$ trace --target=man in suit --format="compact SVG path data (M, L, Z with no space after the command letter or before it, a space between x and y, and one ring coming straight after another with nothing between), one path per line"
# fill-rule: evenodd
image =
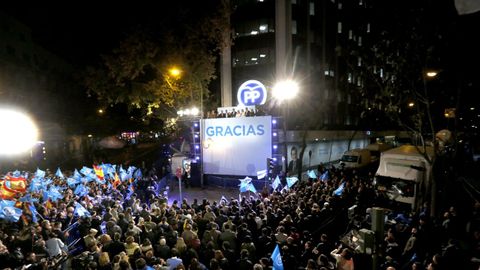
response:
M300 160L299 160L297 152L297 149L294 145L291 149L291 152L290 161L288 165L287 175L290 176L295 176L299 177L301 168Z

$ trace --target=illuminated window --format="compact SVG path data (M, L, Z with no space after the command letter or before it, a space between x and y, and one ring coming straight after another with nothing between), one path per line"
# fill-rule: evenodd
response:
M309 15L313 16L314 14L315 16L315 5L312 1L309 6Z
M349 30L349 39L352 39L353 37L353 30Z
M268 26L267 24L263 24L259 26L259 30L261 34L262 33L268 32Z
M367 28L366 32L369 33L370 33L370 23L367 23Z
M342 22L338 22L337 27L337 31L340 35L342 32Z
M292 34L297 34L297 23L294 19L292 22Z
M358 46L362 46L362 38L361 35L358 39Z
M258 33L258 31L254 30L253 31L252 30L250 34L253 35L257 35Z
M339 2L338 5L338 10L342 10L342 3Z

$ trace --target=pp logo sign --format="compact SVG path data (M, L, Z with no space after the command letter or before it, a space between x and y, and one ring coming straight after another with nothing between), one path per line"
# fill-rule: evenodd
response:
M265 86L260 82L256 80L250 80L243 83L239 88L237 94L237 99L239 104L246 106L257 105L261 105L266 102L267 92Z

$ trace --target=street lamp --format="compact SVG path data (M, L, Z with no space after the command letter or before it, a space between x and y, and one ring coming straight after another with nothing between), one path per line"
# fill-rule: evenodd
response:
M176 67L171 67L168 71L168 72L172 77L179 78L182 72L182 70Z
M283 115L284 119L283 123L284 143L284 155L285 153L284 164L285 171L286 173L288 168L287 137L287 125L288 119L287 121L290 100L296 97L299 91L299 87L298 83L290 79L287 80L279 81L274 86L272 90L272 94L275 99L281 104L285 101L287 106L283 106Z

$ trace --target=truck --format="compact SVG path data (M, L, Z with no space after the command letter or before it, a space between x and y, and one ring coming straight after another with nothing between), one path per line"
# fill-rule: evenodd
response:
M370 151L367 149L352 149L354 150L349 150L344 153L340 161L339 165L344 168L349 169L358 169L363 168L367 166L372 163Z
M386 143L382 143L376 142L378 143L374 143L367 145L366 149L370 151L371 158L371 162L378 162L380 158L381 153L392 148L392 146Z
M419 209L421 205L421 200L424 195L432 183L432 166L425 157L419 150L424 148L411 145L404 145L386 151L381 154L378 168L374 178L374 185L378 191L383 193L391 200L397 202L401 205L406 206L412 210ZM428 146L425 151L429 158L433 157L434 152L433 147Z

